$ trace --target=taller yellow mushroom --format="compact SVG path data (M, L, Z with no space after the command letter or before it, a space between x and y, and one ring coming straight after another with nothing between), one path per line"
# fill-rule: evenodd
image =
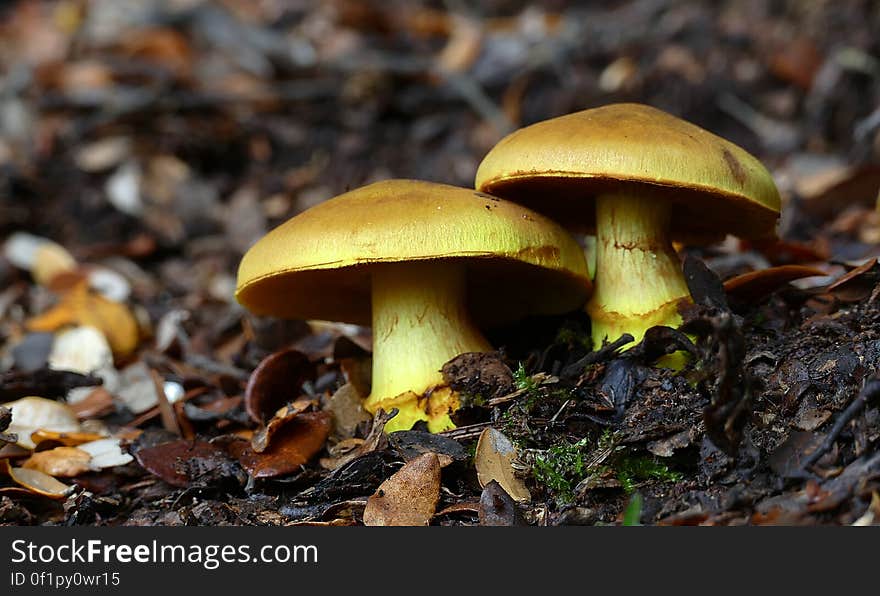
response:
M433 433L453 427L449 413L457 407L457 397L444 383L440 370L445 363L461 353L491 351L491 347L479 329L513 321L527 314L556 314L578 309L586 301L591 285L583 252L571 234L545 217L519 205L469 189L412 180L388 180L348 192L297 215L262 238L245 255L239 267L236 299L256 314L347 322L373 326L373 386L365 405L370 412L397 407L400 413L387 424L386 431L406 429L423 419Z
M755 157L733 144L701 128L647 105L625 103L608 105L555 118L523 128L505 137L487 154L477 170L476 189L516 201L573 228L596 231L595 291L587 307L592 323L594 349L629 332L638 342L650 326L658 325L679 326L678 302L689 293L671 240L691 242L713 240L727 233L750 238L773 237L781 200L771 175Z

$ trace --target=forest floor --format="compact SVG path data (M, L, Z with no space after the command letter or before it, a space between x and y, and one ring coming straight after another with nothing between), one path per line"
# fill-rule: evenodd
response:
M471 14L428 2L73 1L18 1L0 7L0 402L13 402L13 417L0 408L0 525L347 525L405 520L435 525L686 524L880 524L880 264L880 215L875 209L880 181L880 13L876 3L637 0L598 4L555 1L539 5L493 0ZM681 248L693 301L682 309L687 336L662 328L630 352L591 351L586 314L534 319L489 334L498 354L461 356L443 369L448 381L466 397L454 430L434 436L416 429L385 436L359 406L369 387L370 330L349 325L253 317L234 301L236 267L243 253L270 229L314 204L365 183L392 177L421 179L471 187L480 159L504 135L527 123L623 100L651 104L727 138L763 160L784 196L778 242L756 244L729 238L715 245ZM658 354L683 346L693 353L681 372L650 366Z

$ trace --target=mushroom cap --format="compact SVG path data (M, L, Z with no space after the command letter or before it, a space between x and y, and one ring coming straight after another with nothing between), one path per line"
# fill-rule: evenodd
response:
M236 299L255 314L293 318L330 320L369 325L371 321L370 269L387 263L455 259L466 263L469 310L476 323L489 326L511 322L527 314L557 314L577 309L587 300L591 285L582 248L570 233L547 218L517 204L470 189L413 180L385 180L354 190L309 208L271 231L247 251L239 266Z
M594 228L595 209L585 208L583 200L592 200L596 195L626 189L672 203L671 231L674 238L683 240L713 238L726 233L752 238L773 237L780 207L780 197L771 175L756 158L741 148L697 126L655 108L640 104L622 103L603 106L543 121L516 131L501 140L484 158L478 169L475 186L479 190L521 203L568 225L588 229ZM679 218L675 209L686 207Z

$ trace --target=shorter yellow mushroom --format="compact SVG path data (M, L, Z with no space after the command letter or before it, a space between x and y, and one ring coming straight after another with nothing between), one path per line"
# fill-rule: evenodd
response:
M445 363L461 353L492 350L481 329L515 321L528 314L558 314L575 310L586 302L591 285L583 252L572 236L552 221L522 206L469 189L412 180L388 180L357 189L320 204L290 219L257 242L244 256L238 272L237 300L256 314L337 321L373 326L373 359L372 390L364 406L371 412L398 408L398 414L386 426L386 431L409 429L420 420L434 433L454 427L449 414L458 407L458 395L445 385L440 370Z

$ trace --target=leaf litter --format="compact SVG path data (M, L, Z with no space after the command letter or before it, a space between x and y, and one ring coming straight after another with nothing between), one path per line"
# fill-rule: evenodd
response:
M4 10L0 62L19 71L1 100L0 139L0 241L0 524L429 524L433 525L686 524L878 524L880 409L875 390L880 350L878 173L880 128L877 48L869 42L877 8L865 4L782 12L728 1L719 12L698 3L637 3L639 10L488 2L477 15L412 3L308 3L281 11L252 3L188 2L185 8L149 0L150 12L113 15L103 3L83 5L64 29L43 3L21 0ZM370 416L360 405L369 392L370 330L326 321L278 321L245 313L233 300L235 266L251 242L290 216L353 187L390 176L438 180L470 187L480 157L509 130L541 119L611 101L640 101L674 112L742 145L769 166L784 196L779 242L751 243L729 238L706 248L681 248L693 303L682 307L684 332L655 327L635 349L618 353L625 340L592 350L585 314L535 319L490 334L498 353L461 355L442 368L443 377L463 398L452 432L381 432L394 411ZM692 360L679 374L652 365L659 357L684 349ZM824 27L831 9L840 28ZM229 35L241 42L228 53Z

